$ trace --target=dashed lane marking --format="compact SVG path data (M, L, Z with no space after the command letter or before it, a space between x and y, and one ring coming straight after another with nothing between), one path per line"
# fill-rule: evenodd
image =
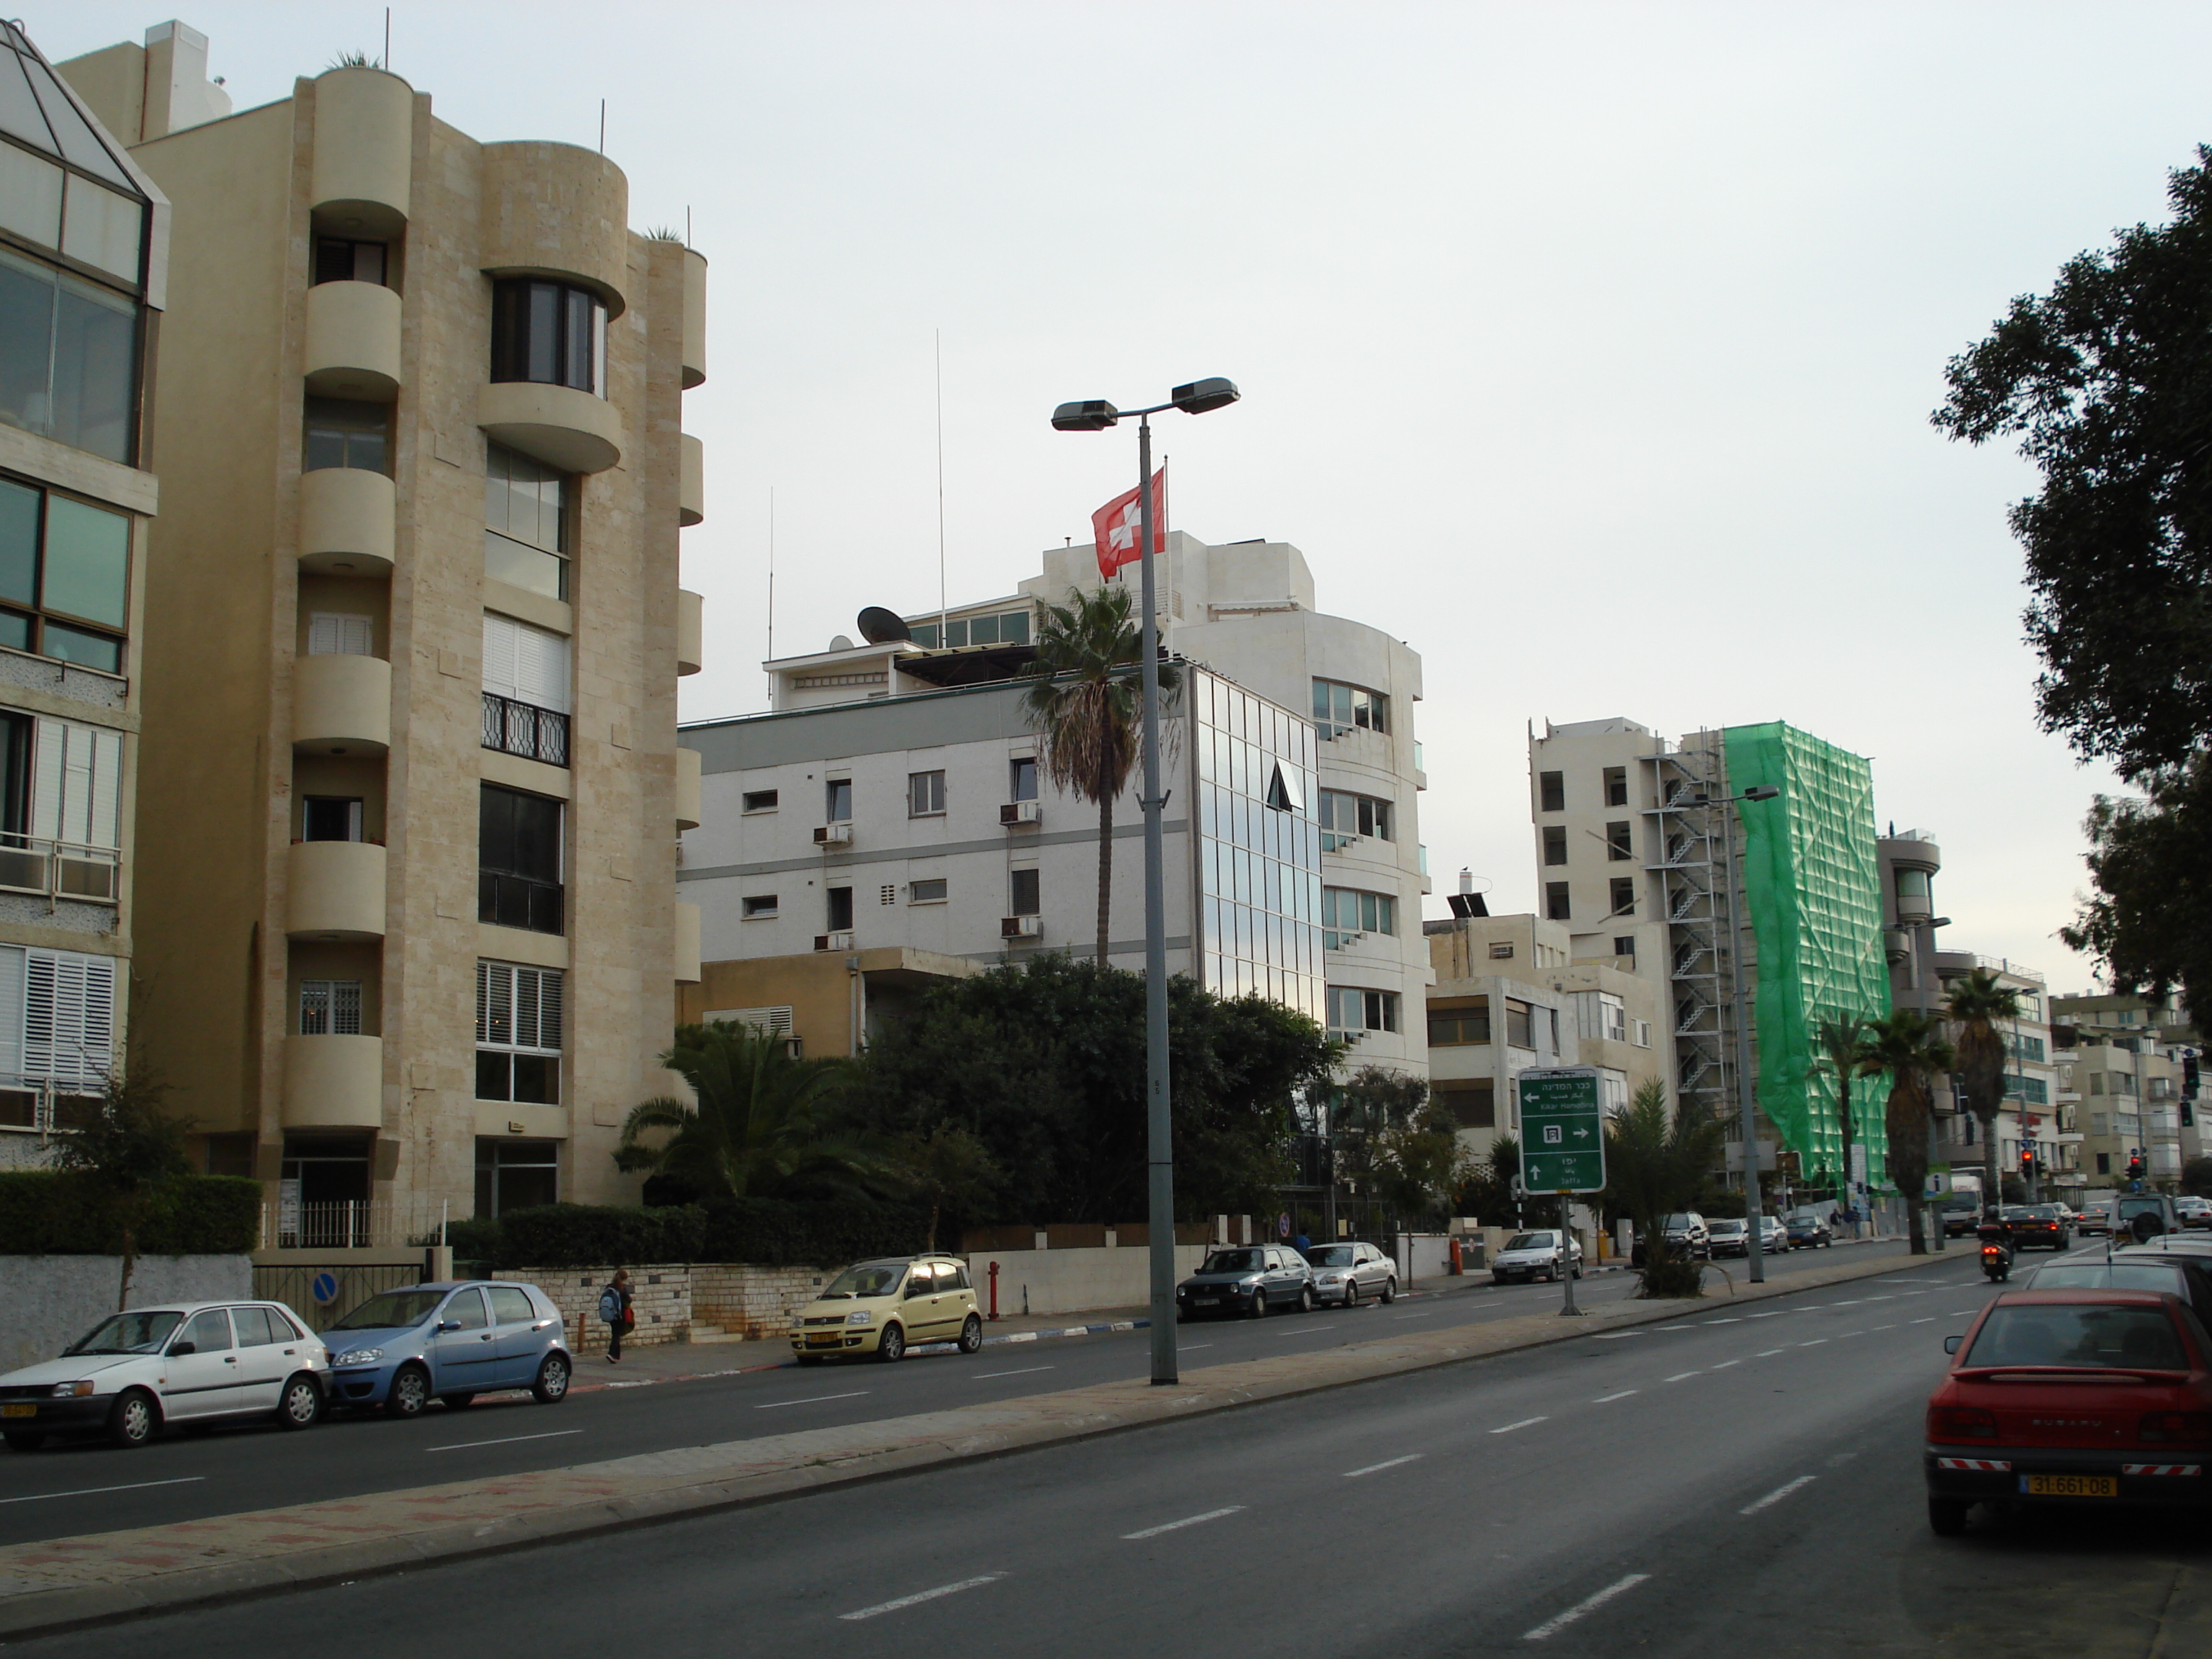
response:
M1636 1389L1627 1389L1595 1399L1590 1403L1607 1403L1635 1395L1639 1391Z
M771 1409L805 1404L817 1403L862 1396L871 1391L857 1390L824 1395L806 1397L800 1399L764 1403L754 1406L754 1409Z
M582 1433L580 1428L501 1437L469 1443L458 1443L422 1449L428 1452L468 1449L552 1437L557 1437Z
M0 1499L0 1504L14 1504L88 1495L94 1495L178 1484L189 1484L204 1480L205 1477L193 1476L38 1494Z
M1799 1347L1824 1345L1829 1339L1817 1339L1796 1345Z
M1344 1473L1343 1478L1356 1478L1418 1461L1425 1455L1411 1454Z
M1765 1351L1762 1351L1752 1357L1770 1357L1787 1352L1785 1348L1778 1348Z
M975 1374L970 1380L988 1380L994 1378L1036 1373L1055 1369L1054 1365L1042 1365L989 1373Z
M1794 1480L1740 1510L1739 1514L1746 1516L1753 1515L1778 1502L1813 1482L1818 1477L1805 1475Z
M1005 1577L1005 1573L991 1573L925 1590L872 1607L837 1615L840 1620L848 1621L866 1620L994 1583Z
M1687 1379L1701 1374L1698 1370L1674 1375L1662 1380L1667 1382L1672 1382Z
M1507 1433L1547 1420L1547 1417L1539 1416L1518 1421L1488 1431L1493 1435Z
M1717 1363L1709 1369L1716 1370L1729 1368L1741 1362L1739 1360L1732 1359L1728 1361Z
M1222 1508L1121 1535L1124 1540L1139 1540L1242 1512L1245 1506L1238 1505Z
M1525 1633L1523 1639L1532 1641L1546 1640L1565 1627L1594 1611L1618 1595L1647 1580L1651 1575L1632 1572Z

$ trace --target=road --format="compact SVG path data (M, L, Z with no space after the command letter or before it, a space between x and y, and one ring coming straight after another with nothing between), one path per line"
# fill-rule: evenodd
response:
M516 1395L483 1398L462 1413L435 1407L411 1423L343 1413L304 1435L257 1424L167 1439L138 1452L119 1453L101 1444L52 1445L35 1455L0 1455L0 1545L140 1527L787 1432L864 1422L1149 1375L1149 1332L1143 1330L1089 1338L989 1346L977 1357L922 1353L894 1366L854 1363L580 1392L555 1409ZM1186 1369L1528 1314L1559 1306L1557 1285L1462 1289L1375 1306L1182 1326L1179 1343ZM1768 1261L1772 1277L1874 1253L1904 1255L1900 1243L1796 1253ZM1576 1286L1585 1306L1626 1299L1634 1288L1630 1273L1592 1274ZM763 1362L777 1351L764 1343L700 1349L702 1369ZM578 1382L597 1385L621 1374L582 1356ZM1719 1264L1741 1280L1743 1262Z
M474 1659L489 1651L563 1656L643 1642L676 1651L814 1651L843 1643L880 1655L1124 1656L1224 1646L1281 1656L1778 1656L1799 1651L1965 1656L2014 1648L2093 1658L2212 1651L2212 1544L2199 1526L2120 1516L1977 1524L1964 1540L1936 1540L1925 1528L1917 1459L1921 1403L1943 1363L1941 1337L1961 1328L1990 1292L1966 1260L1700 1316L1118 1436L315 1592L311 1603L261 1601L20 1644L40 1656L112 1656L123 1640L183 1659L228 1654L304 1618L355 1651Z

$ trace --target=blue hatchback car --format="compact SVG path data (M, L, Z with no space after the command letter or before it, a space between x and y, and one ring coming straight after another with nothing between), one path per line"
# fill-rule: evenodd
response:
M566 1397L573 1368L562 1315L548 1296L536 1285L520 1282L474 1281L428 1284L383 1291L361 1304L321 1334L331 1358L331 1407L384 1410L397 1417L416 1417L434 1399L456 1410L485 1392L527 1389L541 1404L556 1404Z

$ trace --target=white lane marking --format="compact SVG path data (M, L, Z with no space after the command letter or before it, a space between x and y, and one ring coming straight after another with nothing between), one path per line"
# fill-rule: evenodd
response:
M1595 1340L1620 1340L1631 1337L1639 1336L1647 1333L1632 1330L1620 1332L1600 1334L1595 1336Z
M87 1495L93 1495L179 1484L189 1484L203 1480L204 1477L193 1476L46 1493L0 1499L0 1504L13 1504Z
M807 1397L801 1399L765 1403L755 1406L754 1409L770 1409L804 1404L817 1403L848 1398L860 1397L871 1391L858 1390L825 1395Z
M1177 1352L1187 1352L1198 1351L1212 1347L1216 1345L1211 1343L1184 1345L1178 1347Z
M1036 1373L1055 1369L1054 1365L1048 1364L990 1373L975 1374L970 1380L988 1380L992 1378Z
M1121 1535L1123 1540L1136 1540L1148 1539L1165 1533L1230 1516L1242 1511L1245 1506L1237 1505L1216 1510Z
M1784 1310L1771 1310L1743 1316L1747 1319L1765 1318L1769 1317L1780 1316Z
M1662 1381L1669 1382L1683 1380L1699 1375L1701 1371L1692 1370L1665 1377Z
M837 1615L840 1620L848 1621L865 1620L994 1583L1005 1577L1005 1573L992 1573L916 1593L875 1606Z
M1858 1305L1861 1299L1854 1298L1827 1305L1833 1307L1839 1307L1855 1305Z
M1591 1403L1607 1403L1638 1394L1638 1389L1627 1389L1594 1400Z
M1732 1322L1741 1322L1740 1316L1727 1316L1711 1319L1698 1322L1702 1325L1717 1325Z
M1935 1322L1936 1316L1928 1316L1907 1322L1911 1324L1915 1324L1929 1322Z
M1710 1368L1714 1370L1729 1368L1741 1362L1736 1359L1732 1359L1729 1361L1717 1363Z
M1547 1417L1540 1416L1522 1420L1489 1431L1493 1435L1510 1432L1547 1420Z
M1333 1323L1328 1325L1313 1326L1301 1326L1293 1329L1279 1331L1273 1334L1281 1336L1303 1335L1337 1328L1336 1325Z
M1829 1339L1816 1339L1796 1345L1799 1347L1824 1345Z
M1870 1303L1886 1300L1893 1299L1893 1294L1887 1294L1880 1296L1871 1296L1863 1299L1866 1302Z
M1818 1477L1805 1475L1796 1479L1740 1510L1740 1515L1748 1516L1758 1512L1778 1502L1815 1480Z
M1425 1455L1410 1454L1375 1464L1350 1471L1345 1472L1343 1478L1354 1478L1418 1461Z
M1778 1348L1771 1350L1762 1351L1752 1357L1771 1357L1786 1352L1785 1348Z
M580 1428L501 1437L469 1443L458 1443L426 1448L426 1451L438 1451L467 1449L583 1433Z
M1876 1332L1896 1328L1898 1325L1894 1323L1871 1328Z
M1636 1572L1626 1576L1524 1634L1523 1640L1538 1641L1546 1640L1570 1624L1582 1618L1620 1594L1647 1580L1651 1575Z
M1395 1320L1407 1320L1432 1316L1441 1310L1430 1310L1419 1312L1393 1316Z

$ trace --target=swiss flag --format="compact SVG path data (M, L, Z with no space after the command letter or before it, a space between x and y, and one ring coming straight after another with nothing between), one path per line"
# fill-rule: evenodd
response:
M1097 562L1103 578L1109 580L1122 566L1136 562L1140 557L1141 520L1140 489L1133 488L1097 509L1092 515ZM1166 529L1164 466L1155 472L1151 483L1154 522L1154 554L1164 554Z

